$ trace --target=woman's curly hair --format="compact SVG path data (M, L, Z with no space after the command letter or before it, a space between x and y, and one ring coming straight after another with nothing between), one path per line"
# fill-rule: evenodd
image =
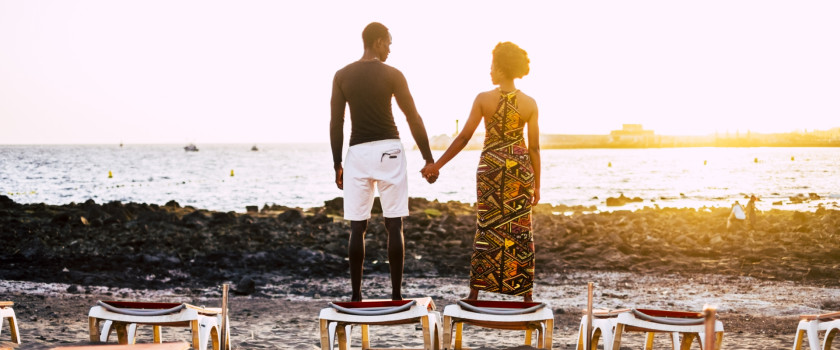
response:
M527 52L512 42L501 42L493 49L493 66L509 78L521 78L529 73L529 65L530 61L528 57Z

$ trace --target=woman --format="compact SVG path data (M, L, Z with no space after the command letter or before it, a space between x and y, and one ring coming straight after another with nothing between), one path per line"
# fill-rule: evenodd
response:
M534 247L531 229L531 207L539 202L540 176L538 109L534 99L515 88L514 79L527 75L529 71L529 60L526 52L513 43L505 42L497 45L494 49L490 75L493 83L499 88L480 93L475 99L468 119L462 130L438 161L425 167L422 171L423 176L431 181L437 178L440 169L465 147L483 118L486 131L484 145L477 171L477 230L474 243L474 252L471 258L470 293L467 299L476 300L480 290L511 295L523 296L525 301L532 301L534 266ZM528 146L524 140L524 130L527 125Z

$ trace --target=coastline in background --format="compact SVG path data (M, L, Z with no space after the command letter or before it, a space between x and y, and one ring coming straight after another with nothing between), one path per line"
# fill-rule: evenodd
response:
M840 147L840 127L824 130L799 131L784 133L754 133L750 131L720 132L713 134L697 136L656 135L654 130L645 130L641 124L623 124L621 130L613 130L608 134L577 135L573 134L540 134L540 144L542 149L614 148L664 148L687 147ZM441 134L430 137L430 144L433 150L445 150L458 134L457 130L452 136ZM471 150L481 150L484 136L482 132L476 132L464 149Z

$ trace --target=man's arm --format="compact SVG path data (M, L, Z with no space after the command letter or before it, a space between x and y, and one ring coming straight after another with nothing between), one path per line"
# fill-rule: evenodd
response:
M402 73L394 68L394 95L398 105L405 115L410 128L411 133L427 165L433 163L434 161L430 148L427 133L422 119L418 113L412 97L408 88L407 82Z
M343 189L343 170L342 163L343 133L346 104L346 99L340 87L339 74L336 72L333 83L331 100L330 139L336 179L335 182L339 189Z

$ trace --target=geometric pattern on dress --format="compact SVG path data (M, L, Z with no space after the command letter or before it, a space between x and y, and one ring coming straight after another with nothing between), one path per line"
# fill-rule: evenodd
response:
M531 295L533 287L535 257L531 223L531 206L534 184L534 174L528 151L524 141L524 130L518 110L516 91L506 94L502 93L495 113L485 120L486 135L477 173L477 230L474 240L474 251L471 258L470 286L474 289L511 295Z

